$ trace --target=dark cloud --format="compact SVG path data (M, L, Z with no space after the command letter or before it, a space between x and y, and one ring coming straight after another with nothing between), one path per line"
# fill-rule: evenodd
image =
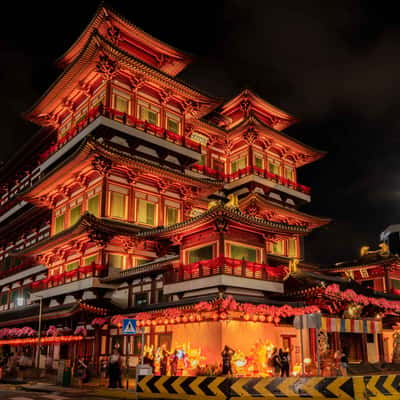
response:
M266 99L301 118L301 123L288 129L287 133L311 145L328 151L327 158L299 169L299 181L313 187L313 202L303 209L311 213L332 217L334 222L314 233L306 240L306 254L309 261L330 262L355 257L361 244L376 245L380 231L388 224L399 222L400 172L397 150L400 142L398 113L400 85L399 71L400 57L400 31L396 3L340 0L334 2L308 1L231 0L221 1L204 0L193 4L181 1L157 2L149 8L149 2L110 1L112 5L138 25L155 36L199 56L198 62L182 74L183 78L219 96L228 97L244 87L251 87ZM53 63L77 37L89 21L98 5L97 1L70 1L43 6L39 3L11 4L0 30L0 49L3 55L0 70L0 107L3 142L0 148L0 158L5 159L36 129L20 121L19 115L55 80L57 73Z

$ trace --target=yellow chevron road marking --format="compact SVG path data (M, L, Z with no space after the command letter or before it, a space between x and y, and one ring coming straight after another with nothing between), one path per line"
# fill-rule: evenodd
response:
M171 385L171 387L178 393L176 394L181 394L187 396L187 394L183 388L182 389L182 384L187 378L188 377L180 376L182 377L178 377Z
M222 383L225 379L226 378L215 377L213 380L208 386L210 390L214 393L216 397L225 399L227 397L218 387L218 385Z
M317 390L315 389L315 385L321 381L321 378L307 378L302 382L305 382L301 385L299 385L302 391L303 391L307 393L312 397L319 398L323 397L321 393Z
M154 385L159 391L160 393L165 394L163 393L168 393L168 390L165 388L164 383L165 382L167 381L169 377L167 376L159 376Z
M341 400L353 400L353 397L351 396L340 388L346 381L351 380L351 378L347 377L339 377L335 379L330 383L330 384L326 386L327 390L328 390L338 397Z
M138 385L144 393L145 392L150 392L149 388L147 387L147 383L152 377L152 375L147 375L139 380Z
M375 376L371 376L369 381L365 386L365 388L369 390L373 396L381 395L380 390L379 392L376 388L376 384L379 378L379 376L377 375Z
M292 388L294 384L297 380L297 378L289 377L291 378L286 378L277 386L277 390L278 389L287 396L290 397L295 396L293 397L298 397L298 394L295 393Z
M254 384L254 389L262 395L262 396L267 397L274 397L274 394L267 389L266 386L270 384L273 380L275 378L262 378L255 386Z
M392 395L398 395L399 393L392 385L393 382L396 376L397 375L388 375L383 385L382 386Z

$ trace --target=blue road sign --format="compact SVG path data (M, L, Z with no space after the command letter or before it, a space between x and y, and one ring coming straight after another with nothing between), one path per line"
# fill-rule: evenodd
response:
M122 334L127 335L131 335L136 334L136 320L134 319L124 319L123 322L122 330Z

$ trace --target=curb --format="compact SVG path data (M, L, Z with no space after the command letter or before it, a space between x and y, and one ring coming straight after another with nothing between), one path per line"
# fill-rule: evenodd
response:
M100 389L93 392L86 394L87 396L98 397L115 398L120 399L135 400L139 397L137 393L124 390L123 390ZM160 394L160 398L162 397Z

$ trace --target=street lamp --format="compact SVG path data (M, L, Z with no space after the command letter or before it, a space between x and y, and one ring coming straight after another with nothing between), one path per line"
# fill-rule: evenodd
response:
M42 300L43 300L42 296L36 296L39 300L39 311L38 330L38 340L37 345L36 360L35 364L38 369L39 369L40 359L40 346L41 338L42 312L43 305Z

